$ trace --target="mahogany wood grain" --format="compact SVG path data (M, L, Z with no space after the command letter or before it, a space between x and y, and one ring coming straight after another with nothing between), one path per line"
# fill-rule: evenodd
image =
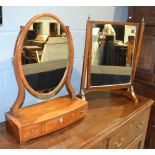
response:
M128 21L133 22L141 22L141 19L144 18L146 25L153 25L154 27L155 23L155 13L154 9L155 11L155 6L130 6L128 12Z
M8 134L4 123L0 125L0 148L59 148L109 148L110 140L117 139L113 137L118 137L118 141L115 142L118 143L121 136L126 137L126 144L122 147L125 148L134 142L127 139L131 136L133 140L140 136L141 134L146 132L147 124L147 119L149 115L150 108L154 101L138 95L139 103L138 105L136 105L125 97L115 94L108 92L96 92L92 93L89 93L85 96L89 103L88 106L88 114L86 118L79 121L59 131L40 137L31 140L24 144L19 145L15 138ZM138 130L137 126L144 117L144 128ZM128 132L127 127L131 125L129 124L132 123L132 128L138 132ZM119 131L122 131L121 134L119 134ZM124 127L125 131L123 132Z

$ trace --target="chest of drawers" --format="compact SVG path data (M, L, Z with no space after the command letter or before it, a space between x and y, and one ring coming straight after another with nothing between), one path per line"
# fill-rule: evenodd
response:
M39 138L34 139L20 146L12 136L6 132L5 128L5 124L0 124L0 148L86 148L103 149L107 148L114 149L130 148L132 149L143 148L147 128L151 105L155 102L154 101L144 97L138 96L139 101L139 105L134 105L134 103L125 97L114 94L107 92L98 92L92 93L87 95L88 105L88 114L86 118L79 121L67 127L66 128ZM45 128L47 132L52 130L52 125L60 125L52 122L46 122ZM43 129L39 129L36 125L36 128L31 132L35 135ZM81 109L78 109L76 113L76 117L81 117ZM29 132L25 131L25 136L29 136ZM72 119L70 117L65 119Z

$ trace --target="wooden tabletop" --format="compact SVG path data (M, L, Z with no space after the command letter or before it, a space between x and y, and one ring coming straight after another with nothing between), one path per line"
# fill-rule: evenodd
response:
M151 107L149 106L153 104L153 100L148 99L144 97L138 96L139 100L139 104L138 105L134 105L134 103L128 99L122 96L114 94L107 92L96 92L87 95L87 98L89 106L88 116L86 118L79 121L66 128L39 138L37 138L26 143L27 144L19 145L17 142L12 136L7 133L4 123L1 123L0 128L0 148L83 148L87 147L96 139L102 136L102 138L117 127L119 125L120 125L125 122L132 116L136 115L136 114L141 112L145 109Z

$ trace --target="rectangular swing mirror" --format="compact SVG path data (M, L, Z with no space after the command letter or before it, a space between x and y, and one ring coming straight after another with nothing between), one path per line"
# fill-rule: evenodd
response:
M141 45L144 27L144 23L141 24L128 22L115 22L95 21L87 20L86 41L84 58L81 85L81 95L93 91L126 89L129 93L132 99L137 103L138 101L134 93L133 86L133 80L135 75L136 67L138 61L138 57Z

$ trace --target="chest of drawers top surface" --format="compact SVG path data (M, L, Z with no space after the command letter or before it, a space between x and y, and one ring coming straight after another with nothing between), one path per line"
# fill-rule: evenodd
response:
M138 96L139 101L139 105L134 105L134 103L125 97L107 92L98 92L92 93L86 96L88 103L88 113L87 117L61 130L54 133L49 134L45 136L34 139L20 146L12 136L6 132L5 125L3 122L0 126L0 148L89 148L100 140L100 138L104 139L104 137L108 136L110 132L115 132L119 127L124 125L128 121L133 119L150 108L154 101L144 97ZM114 139L111 143L115 140Z

